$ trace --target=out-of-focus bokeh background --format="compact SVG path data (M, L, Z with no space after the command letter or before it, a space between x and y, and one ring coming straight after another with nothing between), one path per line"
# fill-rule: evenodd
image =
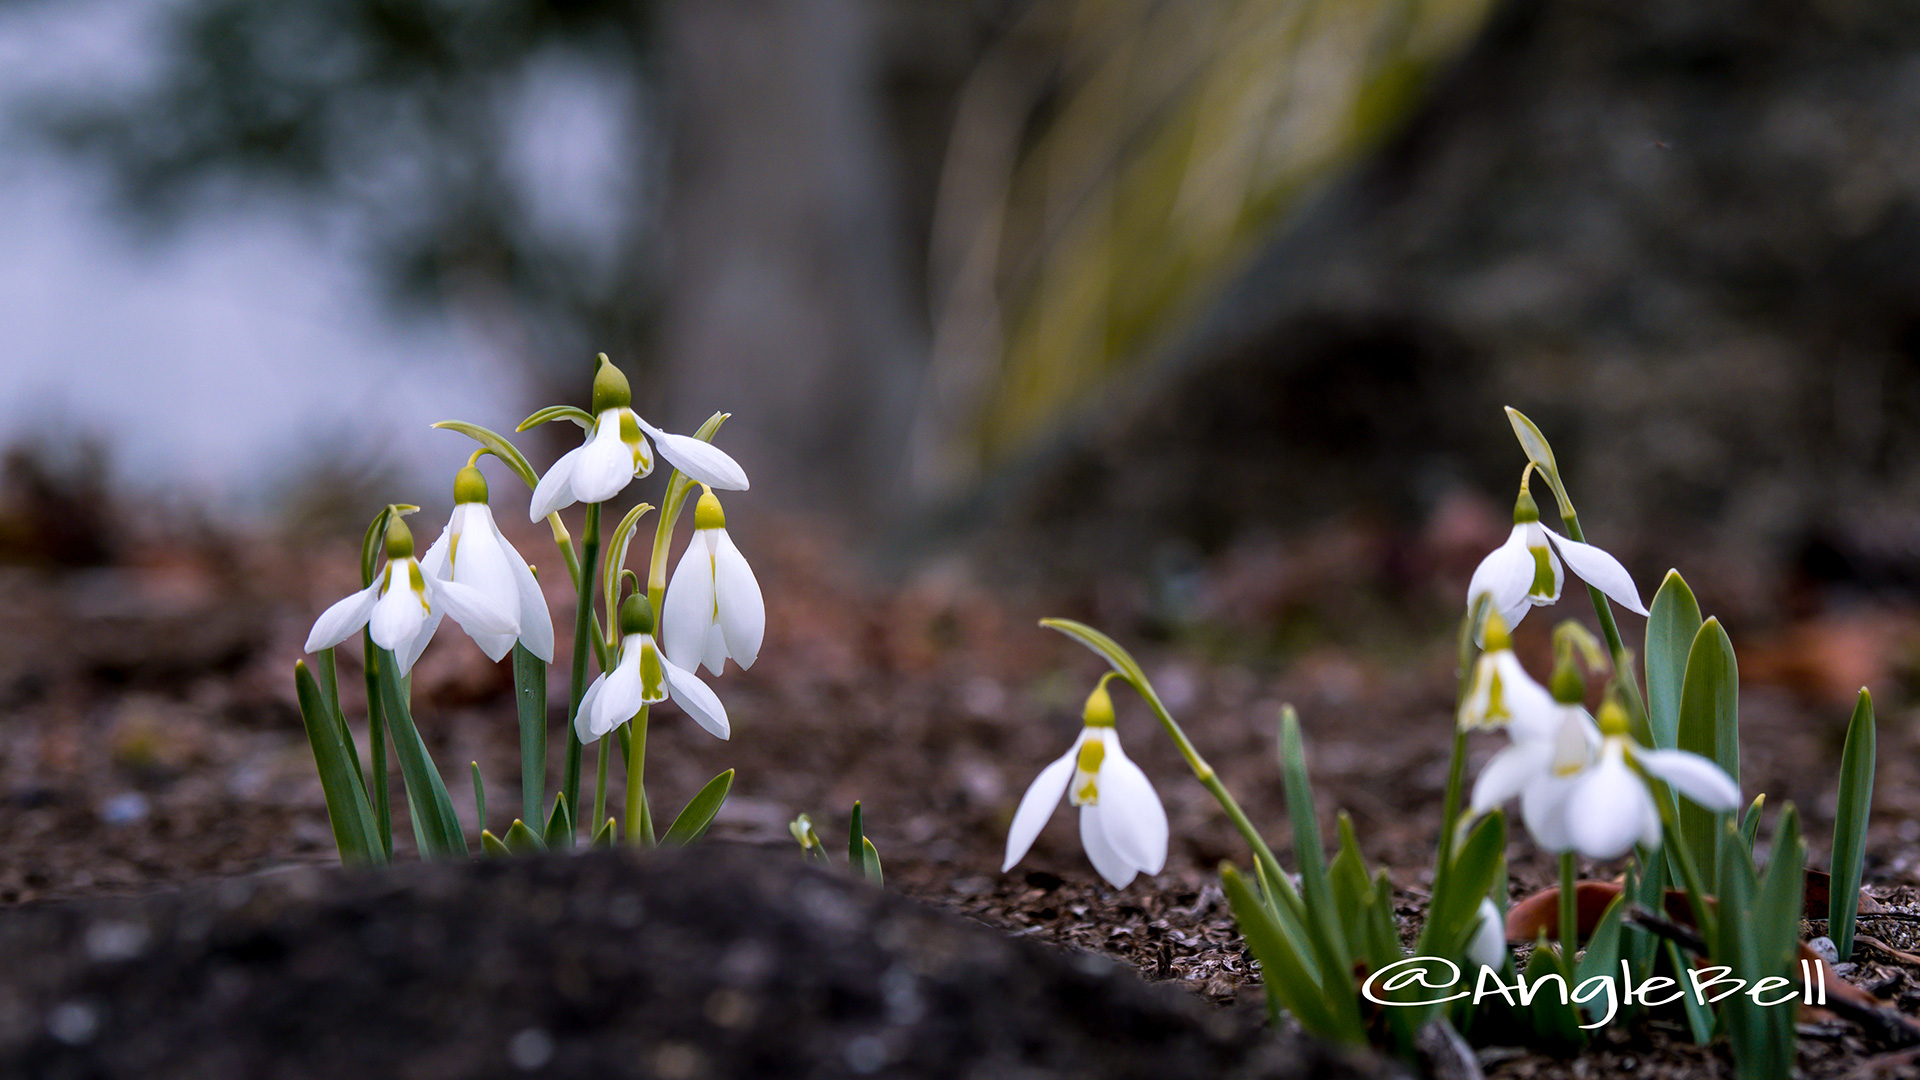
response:
M388 500L445 511L449 478L472 444L426 425L454 417L505 430L540 404L583 401L593 352L607 351L631 374L642 413L673 431L731 410L720 440L755 479L728 519L766 586L773 619L761 667L722 680L739 739L662 748L660 785L675 801L724 764L743 764L728 829L778 839L784 815L861 798L907 881L1005 901L992 850L1028 774L1071 738L1086 659L1030 629L1034 614L1077 614L1146 649L1168 700L1193 712L1256 803L1278 811L1267 742L1278 701L1298 701L1334 793L1397 872L1424 858L1401 822L1438 802L1451 688L1451 629L1473 564L1503 538L1521 461L1499 406L1526 409L1553 438L1590 538L1622 556L1648 597L1675 564L1733 632L1760 741L1748 787L1799 797L1818 821L1831 773L1798 769L1835 751L1853 691L1871 684L1882 703L1884 841L1920 842L1920 805L1901 757L1920 638L1920 4L1726 0L7 0L0 2L0 543L0 778L22 821L0 849L0 899L325 857L329 848L285 673L315 612L352 586L353 537ZM421 664L422 723L447 769L475 757L507 779L512 742L487 735L505 678L446 629ZM1171 787L1180 874L1232 852L1202 803ZM1086 876L1059 836L1035 853L1049 873ZM525 436L536 466L551 462L571 427ZM519 486L496 476L501 520L519 519ZM1539 615L1520 646L1538 664L1550 616ZM1137 754L1170 781L1178 762L1148 745ZM1869 873L1911 878L1913 859L1888 856Z

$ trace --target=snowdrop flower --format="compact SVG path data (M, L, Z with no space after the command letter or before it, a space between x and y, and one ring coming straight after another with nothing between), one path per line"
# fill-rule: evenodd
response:
M385 541L387 564L371 585L333 604L316 621L304 646L308 654L336 645L366 625L376 646L393 652L399 675L406 676L437 627L441 613L450 613L475 635L511 633L515 623L512 613L486 594L466 583L426 576L414 556L413 536L397 511L390 518Z
M1138 873L1157 874L1164 868L1169 837L1168 820L1160 800L1144 773L1124 755L1117 738L1112 701L1104 685L1110 676L1104 676L1087 701L1083 715L1085 727L1067 753L1044 768L1025 793L1013 817L1002 872L1009 870L1025 856L1063 794L1079 809L1082 844L1098 873L1116 888L1125 888Z
M1567 662L1555 673L1553 699L1536 722L1510 725L1513 742L1491 758L1477 779L1470 797L1470 818L1475 818L1516 797L1521 800L1521 816L1535 840L1543 849L1559 853L1573 847L1566 834L1565 801L1572 789L1574 778L1593 763L1601 743L1600 731L1580 702L1585 692L1577 671Z
M1513 652L1508 625L1497 610L1489 610L1483 632L1486 648L1476 660L1467 692L1457 711L1457 723L1465 729L1513 726L1516 730L1538 735L1546 732L1554 701L1548 691L1528 675Z
M747 562L727 534L721 504L709 488L696 503L694 535L675 571L663 601L661 643L668 658L676 665L695 672L702 662L713 675L720 675L729 656L743 669L752 667L761 645L765 626L765 610L761 591Z
M1597 547L1561 536L1541 524L1538 505L1523 485L1515 507L1513 529L1507 541L1483 559L1470 580L1467 601L1470 610L1480 595L1488 596L1492 610L1500 614L1508 627L1517 626L1531 606L1551 605L1560 598L1564 577L1562 562L1578 576L1627 609L1644 616L1648 613L1628 572L1616 558Z
M1467 957L1480 966L1497 970L1503 969L1508 954L1505 930L1505 922L1499 910L1490 898L1483 897L1479 909L1477 927L1466 948Z
M501 534L488 506L488 486L478 468L471 462L455 476L455 507L445 529L424 555L420 567L428 579L442 583L451 582L474 588L510 616L511 627L501 634L468 624L456 611L455 617L490 659L497 662L509 652L516 639L543 662L552 663L554 646L552 621L542 591L527 563ZM428 620L436 625L441 613L435 610Z
M575 719L576 733L582 743L593 743L639 713L641 707L666 700L669 696L702 727L720 739L729 739L730 727L724 707L712 690L695 675L663 657L653 637L654 622L651 606L643 595L628 597L620 610L622 637L617 665L594 680L582 697Z
M728 454L699 439L665 432L647 423L632 410L630 384L624 375L602 353L593 384L592 403L594 418L583 445L564 454L540 479L531 498L530 521L538 521L574 502L599 503L614 497L634 479L648 475L653 469L653 455L646 436L651 435L668 461L683 473L708 487L726 490L746 490L750 484L743 470Z
M1565 847L1599 861L1620 857L1637 844L1650 850L1659 847L1663 837L1660 811L1649 786L1649 777L1663 780L1684 796L1716 814L1736 810L1741 800L1738 786L1713 760L1678 749L1645 749L1632 740L1626 710L1610 695L1600 712L1601 744L1588 765L1567 777L1551 806L1542 809L1551 836L1564 835Z

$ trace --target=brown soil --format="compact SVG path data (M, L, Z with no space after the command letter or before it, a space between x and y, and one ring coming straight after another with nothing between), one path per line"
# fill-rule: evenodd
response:
M717 680L735 736L722 744L664 708L649 746L649 791L656 815L668 818L710 775L734 766L739 779L712 836L766 847L765 859L800 859L785 823L805 810L835 851L843 845L846 809L859 798L892 888L1031 940L1101 953L1219 1003L1258 997L1216 880L1220 859L1246 860L1242 843L1137 702L1119 697L1121 734L1166 801L1175 837L1166 873L1117 893L1096 879L1063 812L1019 867L999 873L1007 821L1028 780L1074 738L1080 703L1101 668L1092 655L1034 623L1044 613L1093 619L1135 650L1166 700L1283 857L1290 855L1272 736L1281 702L1299 707L1326 833L1336 810L1351 812L1367 858L1390 869L1409 926L1421 916L1445 774L1453 684L1452 595L1464 578L1443 551L1421 562L1431 573L1346 611L1315 600L1343 575L1374 582L1375 570L1342 570L1339 551L1378 552L1337 532L1210 565L1197 583L1209 619L1168 636L1150 599L1101 583L1040 600L1003 596L959 562L937 564L883 589L863 583L816 533L790 523L743 538L769 601L769 634L758 665ZM351 540L314 551L272 543L172 538L122 544L113 563L77 569L0 567L0 791L11 808L0 842L0 899L8 903L123 894L335 858L315 774L293 700L290 669L315 613L355 584ZM1800 806L1820 866L1833 808L1832 782L1850 702L1819 651L1837 641L1862 643L1844 655L1880 693L1880 760L1867 881L1898 912L1919 912L1920 786L1915 783L1915 737L1898 680L1914 614L1880 611L1767 631L1732 629L1750 677L1743 693L1743 788ZM489 828L501 833L519 805L517 743L505 667L493 668L449 623L416 671L416 715L466 821L473 817L464 764L477 760L488 780ZM1491 1076L1692 1075L1725 1067L1723 1052L1691 1047L1661 1020L1606 1032L1585 1056L1567 1061L1497 1048L1481 1054ZM1802 1066L1814 1075L1841 1075L1869 1063L1907 1069L1847 1024L1825 1021L1803 1027ZM1853 978L1909 1012L1920 1006L1920 972L1879 953L1855 968ZM1551 867L1520 836L1509 846L1517 892L1548 884ZM1540 614L1521 627L1520 650L1536 670L1544 665L1549 618ZM1909 920L1878 920L1865 930L1899 949L1920 945ZM549 792L558 779L565 675L555 675ZM342 652L343 694L349 716L360 713L358 667ZM1474 769L1497 747L1496 738L1475 739ZM554 591L556 622L569 626L569 603ZM410 831L397 819L396 845L410 851ZM531 530L521 550L548 553ZM623 791L616 763L610 803Z

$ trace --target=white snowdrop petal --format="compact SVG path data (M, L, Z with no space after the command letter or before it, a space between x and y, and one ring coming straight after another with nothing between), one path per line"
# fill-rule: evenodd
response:
M1658 850L1664 839L1662 823L1658 809L1650 794L1646 794L1641 804L1642 826L1639 844L1649 851Z
M1080 828L1083 847L1097 872L1116 889L1124 889L1136 877L1137 869L1114 849L1105 833L1102 820L1104 807L1093 803L1081 806Z
M1524 595L1514 606L1505 610L1501 613L1510 630L1517 628L1534 605L1532 598Z
M571 479L572 489L579 501L587 503L605 502L625 488L634 478L634 466L631 449L619 438L617 422L603 419L596 427L596 434L580 451Z
M1163 805L1143 771L1119 750L1117 740L1110 737L1107 741L1108 756L1099 771L1099 807L1102 817L1102 832L1109 844L1134 868L1148 874L1157 874L1164 868L1169 840L1169 824Z
M1643 616L1648 612L1627 570L1614 556L1593 545L1569 539L1549 530L1545 530L1553 546L1575 574L1627 609Z
M1073 774L1079 743L1077 739L1074 747L1065 755L1047 765L1028 787L1016 809L1008 835L1006 854L1002 868L1003 873L1009 870L1023 858L1063 797Z
M1503 651L1494 655L1492 665L1500 676L1503 702L1508 714L1508 723L1516 729L1516 738L1546 732L1557 714L1557 706L1548 690L1532 678L1512 651Z
M1636 750L1636 759L1646 772L1666 782L1692 801L1713 812L1729 812L1739 809L1742 800L1738 786L1716 762L1699 754L1677 749Z
M701 662L712 674L717 676L722 674L728 655L725 639L720 626L716 624L709 627L705 645L701 657ZM689 666L689 670L698 670Z
M748 490L749 482L745 472L732 457L710 443L696 438L670 433L652 426L641 420L641 426L655 441L662 456L679 471L695 481L719 490Z
M1643 836L1645 829L1644 807L1649 801L1644 785L1625 764L1618 745L1607 747L1600 762L1581 777L1568 798L1565 809L1566 828L1574 848L1590 858L1604 860L1616 858L1628 852Z
M1471 814L1477 817L1519 796L1531 780L1545 769L1545 755L1537 742L1515 742L1498 752L1488 762L1476 780L1470 798Z
M391 585L374 605L369 621L369 629L375 644L398 654L404 646L412 642L428 617L425 601L411 588L409 571L412 560L408 559L391 565L387 572L391 579Z
M1480 905L1476 929L1467 947L1467 956L1480 966L1498 970L1503 966L1507 956L1504 922L1498 909L1489 898L1483 898Z
M409 642L395 652L396 661L400 674L405 675L409 673L438 629L444 615L437 609L430 609L428 616Z
M1567 800L1574 787L1574 779L1541 773L1535 775L1521 794L1521 813L1523 821L1537 844L1546 851L1557 853L1569 850L1573 846L1567 832L1565 814Z
M304 652L313 653L338 644L366 624L379 598L379 581L338 601L325 610L313 625L304 647Z
M644 682L641 675L639 637L632 637L623 645L620 658L613 670L604 676L605 684L595 704L591 719L596 735L604 734L637 714L642 706L651 703L646 700Z
M538 522L554 512L578 501L572 485L573 472L585 447L584 445L564 453L538 481L530 499L529 521Z
M577 738L584 744L596 741L601 736L594 731L591 719L593 709L600 695L607 676L603 673L592 682L582 696L576 713L574 726Z
M689 669L700 663L713 617L715 603L712 560L696 532L696 539L688 544L669 582L660 614L660 643L665 656L678 666Z
M423 576L444 580L450 577L449 552L452 547L452 538L458 533L451 520L421 557L419 561ZM454 513L457 521L459 507Z
M426 579L428 594L435 606L454 618L469 634L513 635L518 633L517 611L494 596L456 580L440 581L436 579Z
M451 580L472 587L493 600L510 615L513 626L511 634L517 636L519 629L519 593L511 566L512 559L516 558L501 536L489 510L483 503L461 505L456 512L465 511L465 526L461 532L461 542L451 556L453 570Z
M555 642L552 618L539 582L523 558L503 538L502 542L508 553L510 569L514 579L520 626L519 640L534 656L546 663L553 663Z
M667 685L674 702L703 728L721 740L730 739L730 726L723 704L714 692L696 675L674 664L669 660L663 660Z
M766 617L762 593L751 568L726 531L722 529L718 531L713 558L713 571L719 623L725 638L728 655L743 669L750 668L755 661L763 641Z
M1479 596L1487 594L1492 610L1503 611L1525 598L1534 576L1534 562L1526 546L1525 526L1516 525L1507 540L1484 558L1473 573L1468 590L1468 608L1472 607Z

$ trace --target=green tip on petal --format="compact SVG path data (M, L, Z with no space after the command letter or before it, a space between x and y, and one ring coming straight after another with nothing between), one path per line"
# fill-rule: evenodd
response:
M1612 737L1629 735L1631 726L1629 714L1620 700L1617 687L1610 685L1596 719L1603 735Z
M694 517L696 530L709 529L724 529L726 525L724 512L718 498L709 490L704 490L697 502Z
M631 386L627 378L610 360L605 353L597 354L598 366L594 377L592 391L592 412L597 416L609 409L631 407Z
M398 514L390 516L385 542L386 554L389 560L397 560L414 556L414 541L411 531Z
M1550 690L1555 701L1564 704L1579 704L1585 700L1585 680L1576 663L1569 657L1564 657L1557 664L1550 681Z
M454 499L456 504L479 503L487 503L489 495L487 483L483 475L477 467L469 465L457 471L454 483Z
M1108 679L1114 676L1110 674L1101 678L1087 699L1083 711L1084 726L1092 728L1105 727L1110 728L1115 726L1115 715L1113 702L1106 686Z
M649 634L653 632L655 623L653 608L645 594L636 593L625 601L620 608L620 623L623 634Z
M1512 644L1510 629L1505 619L1499 612L1490 610L1487 614L1484 631L1484 649L1488 652L1496 652L1511 649Z
M1515 524L1525 524L1540 521L1540 514L1538 505L1527 489L1523 488L1519 493L1514 509L1513 520Z

